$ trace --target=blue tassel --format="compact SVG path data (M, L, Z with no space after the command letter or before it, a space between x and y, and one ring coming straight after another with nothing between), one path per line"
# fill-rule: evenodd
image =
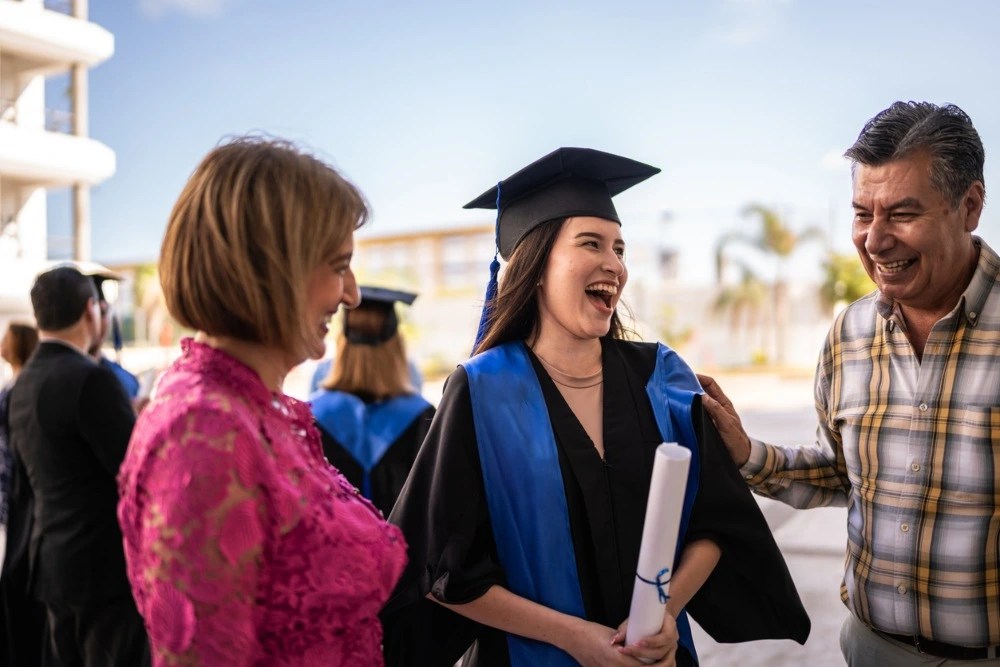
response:
M496 253L490 265L490 278L486 290L483 307L475 341L474 350L478 347L485 335L488 327L488 323L493 310L493 299L495 298L498 287L498 273L500 265Z
M486 333L490 317L493 311L493 302L498 289L498 274L500 266L498 257L499 247L499 231L501 192L501 183L498 181L496 202L497 214L495 225L495 253L490 266L490 278L485 292L484 303L473 349L478 348Z

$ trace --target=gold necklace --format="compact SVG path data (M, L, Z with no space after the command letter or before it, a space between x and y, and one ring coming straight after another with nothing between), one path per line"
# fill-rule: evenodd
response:
M582 383L596 378L596 381L589 384L573 384L561 381L550 373L550 377L558 384L571 388L580 389L593 387L603 383L603 366L598 367L597 371L591 374L579 376L568 373L550 362L533 350L532 350L536 356L548 369L557 373L571 380Z
M591 388L603 384L603 374L593 384L585 385L568 384L559 380L555 377L551 375L550 376L554 383L558 384L565 387L572 389L582 389Z

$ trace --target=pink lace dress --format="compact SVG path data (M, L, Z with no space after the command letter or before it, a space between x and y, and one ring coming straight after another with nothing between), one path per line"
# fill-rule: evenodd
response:
M252 370L223 352L185 339L182 356L161 379L157 397L140 416L118 477L120 495L119 512L132 591L148 629L154 665L355 665L382 666L380 610L405 566L404 538L324 458L308 405L268 390Z

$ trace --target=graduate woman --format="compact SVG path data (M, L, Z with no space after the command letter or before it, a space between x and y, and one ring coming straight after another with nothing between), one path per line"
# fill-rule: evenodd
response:
M640 659L659 665L692 665L696 660L685 609L717 640L730 642L766 638L805 640L810 624L767 526L700 405L700 387L688 366L667 346L627 342L616 309L627 281L626 246L611 197L659 172L655 167L590 149L563 148L535 161L465 207L498 209L498 252L508 262L495 295L490 296L474 355L450 376L426 441L389 520L400 525L409 544L410 563L384 617L394 626L387 636L387 664L447 664L465 652L464 665L640 665ZM692 450L692 472L685 495L676 571L672 571L662 630L636 645L623 646L655 449L662 441L676 441Z
M310 397L311 407L322 437L324 452L328 460L378 508L388 514L396 500L427 432L434 409L412 385L403 341L398 329L395 303L412 304L417 294L372 286L360 286L361 304L344 313L342 334L338 341L335 360L320 389Z

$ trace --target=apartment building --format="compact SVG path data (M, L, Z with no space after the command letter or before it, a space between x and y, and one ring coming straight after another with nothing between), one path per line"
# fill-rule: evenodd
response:
M467 357L472 345L485 289L489 275L488 267L495 245L493 223L455 227L445 227L357 239L354 264L355 272L361 282L383 285L417 292L420 296L406 314L402 326L412 356L431 374L450 371L457 362Z
M108 146L88 136L88 71L111 57L114 51L114 35L87 19L87 0L0 0L0 326L11 317L31 313L26 296L34 276L47 260L47 228L46 191L52 188L71 188L73 193L73 259L90 260L90 188L115 174L115 154ZM45 84L48 77L66 77L68 104L58 105L46 99Z

